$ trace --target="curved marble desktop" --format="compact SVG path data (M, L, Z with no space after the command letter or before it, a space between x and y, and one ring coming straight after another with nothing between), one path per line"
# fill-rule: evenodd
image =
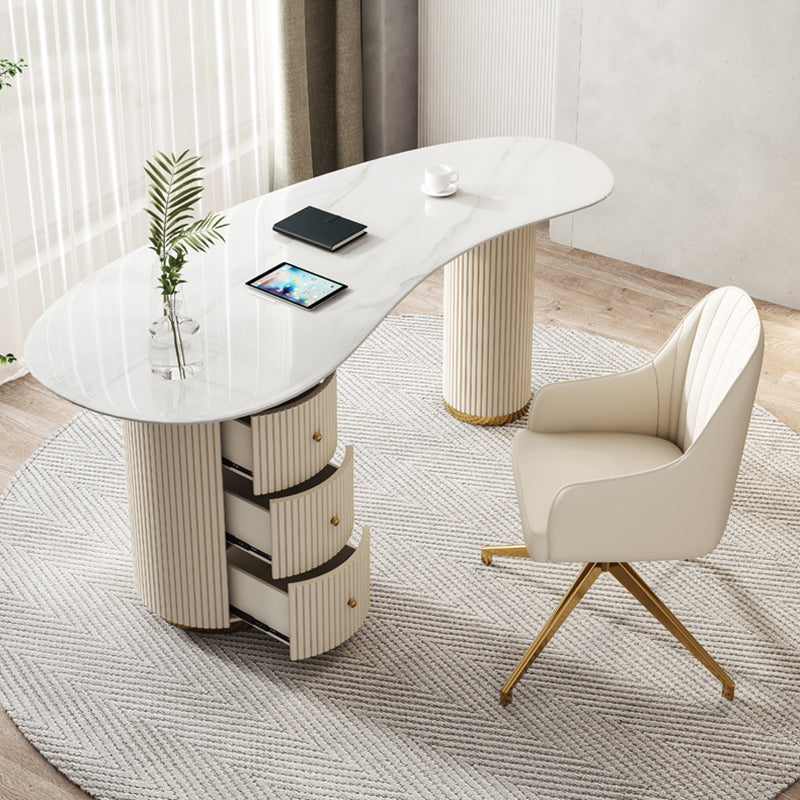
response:
M406 152L327 174L245 202L225 212L229 224L226 240L204 255L192 255L185 271L186 310L201 322L206 362L200 374L185 381L167 382L151 375L147 352L147 330L152 314L152 253L143 247L92 274L53 304L35 324L25 344L24 358L33 375L52 391L79 405L114 417L152 423L195 423L219 421L256 413L294 398L333 372L405 295L440 266L493 237L595 204L612 192L613 178L609 168L594 155L568 143L536 138L492 138L455 142ZM348 284L349 290L312 312L258 296L244 286L245 280L284 260ZM272 223L309 204L368 224L368 235L333 254L272 232ZM420 192L425 165L445 161L461 174L457 194L447 198L429 198Z

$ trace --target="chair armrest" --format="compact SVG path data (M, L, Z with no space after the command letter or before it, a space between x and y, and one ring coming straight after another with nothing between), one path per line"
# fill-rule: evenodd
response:
M655 373L652 361L633 370L599 377L549 384L541 388L534 397L528 420L528 429L541 433L608 431L656 435L658 414L658 393Z

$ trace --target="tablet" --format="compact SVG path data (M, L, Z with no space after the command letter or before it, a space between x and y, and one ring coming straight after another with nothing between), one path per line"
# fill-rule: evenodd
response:
M347 288L346 285L288 263L283 262L247 281L245 285L257 291L283 299L303 308L310 309L314 308Z

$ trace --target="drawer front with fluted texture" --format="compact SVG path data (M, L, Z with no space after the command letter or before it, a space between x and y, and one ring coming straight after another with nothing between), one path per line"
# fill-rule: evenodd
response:
M225 530L229 542L255 551L271 560L273 576L277 578L290 577L314 568L333 557L346 543L351 533L354 521L353 502L353 447L347 447L341 466L328 465L313 478L300 486L295 493L286 492L279 495L255 495L252 491L252 482L228 469L223 470Z
M334 373L308 393L276 409L251 417L253 490L257 495L278 492L301 483L321 471L334 454L337 443L336 377Z
M268 563L250 553L233 546L228 549L228 581L231 613L244 619L281 640L289 643L291 660L308 658L336 647L355 633L366 618L369 608L369 529L365 526L357 548L346 546L329 562L293 580L275 578Z
M349 558L339 566L318 576L290 583L288 589L289 598L290 656L292 660L304 659L329 650L348 639L360 627L367 615L369 607L369 528L364 526L359 545Z
M353 447L347 446L341 466L325 481L304 491L282 497L270 499L270 504L273 575L278 578L291 576L311 569L333 557L345 545L351 534L354 522L353 473Z

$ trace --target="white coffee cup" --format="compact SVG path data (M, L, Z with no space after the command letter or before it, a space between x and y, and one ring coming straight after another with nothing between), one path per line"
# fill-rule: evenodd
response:
M452 183L456 183L459 179L459 174L446 164L435 164L428 166L425 170L425 189L430 192L435 193L441 193L447 191Z

